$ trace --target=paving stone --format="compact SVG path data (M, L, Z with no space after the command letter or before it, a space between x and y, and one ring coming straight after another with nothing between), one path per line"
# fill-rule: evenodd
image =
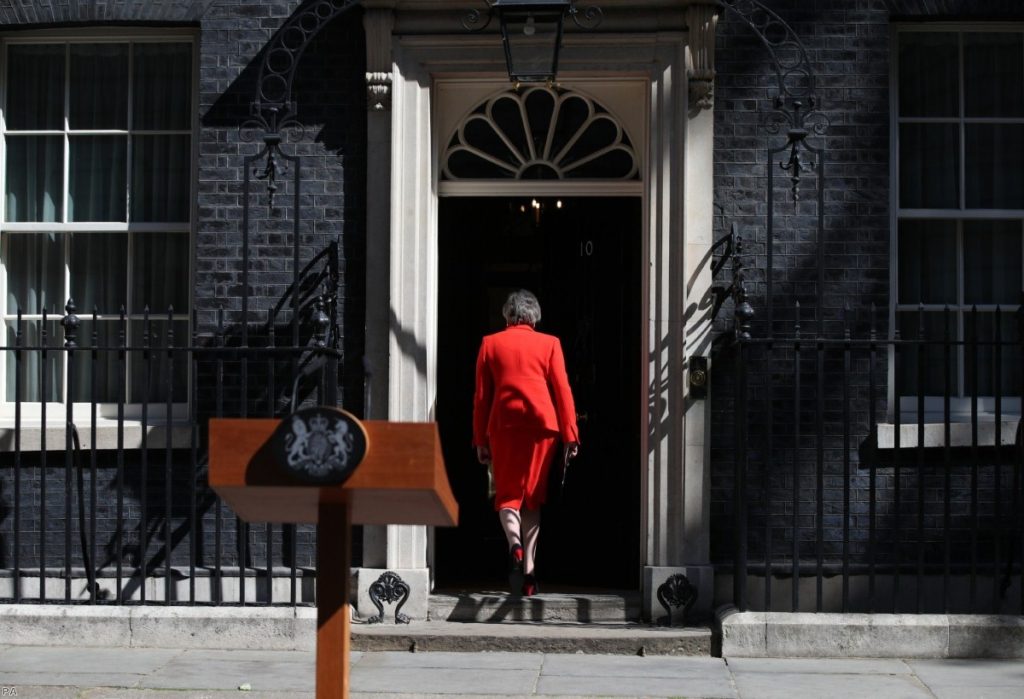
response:
M0 685L0 697L4 688L8 688L8 696L15 696L19 699L79 699L81 692L77 687L56 687L52 686L44 687L34 686ZM11 694L12 690L17 692L17 695Z
M613 696L675 696L736 697L725 662L715 658L647 657L585 655L574 656L552 655L546 656L536 690L542 694L567 694Z
M374 671L359 664L351 670L351 691L356 692L379 692L391 696L397 693L423 693L466 695L522 694L529 695L533 691L537 678L536 671L496 669L461 669L456 672L440 668L391 668L384 672Z
M913 675L828 674L767 672L763 673L745 672L733 674L739 696L744 698L753 697L760 699L790 699L801 696L812 697L827 697L831 699L862 699L866 697L884 697L888 699L923 699L933 696Z
M849 659L845 658L827 659L757 658L730 658L727 662L729 668L734 674L748 672L768 673L773 672L790 673L837 674L877 674L881 675L912 674L912 670L904 661L897 659Z
M236 690L241 684L249 684L253 690L263 691L268 690L294 692L311 691L315 690L315 658L310 654L283 653L285 659L275 660L272 653L239 651L233 656L226 651L220 651L218 655L210 655L205 651L188 652L175 659L159 670L144 677L138 686L146 688L181 689L209 689Z
M135 674L108 672L98 672L85 674L80 672L66 673L52 671L34 672L0 671L0 686L15 687L92 687L96 686L123 687L133 687L138 685L143 675Z
M544 664L541 671L541 676L556 676L617 678L626 676L633 677L680 678L703 677L714 674L727 679L729 673L724 661L716 658L657 657L614 656L608 655L549 655L544 657Z
M24 646L11 648L0 654L0 679L11 671L22 674L43 673L75 673L92 674L141 675L152 672L164 666L184 651L165 649L150 649L51 647Z
M520 653L486 652L480 653L446 652L413 653L405 652L366 653L359 667L369 669L406 668L469 669L501 669L538 672L545 656L539 653Z
M285 696L289 699L315 699L315 692L288 692L286 696L281 692L250 691L242 693L236 689L230 690L175 690L153 689L128 689L94 688L75 695L79 699L234 699L281 699ZM47 695L37 695L42 697Z
M970 688L972 698L976 696L975 691L981 688L1012 687L1016 688L1018 697L1024 696L1024 662L1012 660L980 659L949 659L945 660L908 660L908 664L922 682L935 691L939 688L959 688L962 694L965 688Z
M536 694L542 695L620 697L701 697L706 699L733 698L738 696L731 682L697 678L637 677L621 678L614 682L607 677L559 676L541 676L537 684Z

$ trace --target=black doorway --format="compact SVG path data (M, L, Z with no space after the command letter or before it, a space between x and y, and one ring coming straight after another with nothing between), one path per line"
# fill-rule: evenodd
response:
M441 198L439 214L439 320L437 417L450 481L460 506L460 527L436 530L436 575L439 588L499 589L505 584L505 539L486 494L486 472L471 448L471 418L475 360L481 337L505 327L499 310L508 292L519 287L536 292L544 315L538 329L561 338L578 412L581 416L581 453L570 469L565 497L550 502L544 509L537 558L538 576L543 589L638 589L640 556L641 394L641 199L633 197L522 198Z

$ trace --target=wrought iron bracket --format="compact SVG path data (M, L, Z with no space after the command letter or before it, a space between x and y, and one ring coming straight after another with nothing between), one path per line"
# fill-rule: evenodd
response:
M815 96L815 74L806 50L795 31L776 13L759 0L716 0L719 6L730 11L758 37L770 55L775 71L778 90L773 111L769 114L765 128L772 134L786 133L787 143L781 150L789 149L789 156L778 165L790 175L794 200L799 200L799 189L802 174L814 169L814 149L807 144L807 136L823 136L831 125L827 114L818 110L819 104Z
M475 8L468 11L462 18L462 25L468 32L483 32L490 24L494 15L494 0L481 0L486 6L485 10ZM581 9L572 1L567 11L570 18L579 28L587 30L595 29L603 20L603 11L599 7L591 5Z
M317 0L309 3L293 15L275 34L267 46L259 70L256 95L250 107L250 115L240 128L243 140L252 141L258 136L266 145L259 157L266 157L265 164L253 170L256 177L266 181L271 209L274 194L277 190L277 175L282 174L277 161L284 132L303 134L305 130L298 120L292 93L295 74L303 54L318 33L335 18L360 4L357 0Z
M397 603L395 610L395 624L407 624L411 622L408 616L400 612L401 608L408 600L410 593L410 587L400 576L391 571L386 571L373 583L369 587L369 598L378 610L378 614L368 619L367 624L383 623L384 619L384 603Z
M718 260L713 262L711 270L713 279L718 273L733 256L735 249L734 242L736 238L736 227L734 223L729 233L718 240L712 246L711 251L713 255L718 248L724 248ZM728 286L720 285L712 286L710 291L713 295L713 305L710 319L711 323L716 319L724 303L733 293L734 286L732 282Z
M673 609L682 608L682 617L681 622L685 623L686 616L697 601L698 595L697 589L684 574L675 574L667 578L665 582L658 587L656 594L659 602L666 611L666 616L659 618L658 623L662 625L670 626L674 625L673 614Z
M743 259L743 239L738 233L738 226L733 223L729 234L720 239L713 245L712 251L724 245L725 249L720 259L711 266L713 275L720 271L728 261L732 260L732 280L728 286L712 286L711 291L714 297L711 317L712 321L716 318L726 300L731 298L734 302L734 328L733 339L737 341L749 340L751 323L755 315L755 311L747 299L748 295L746 284L747 269Z

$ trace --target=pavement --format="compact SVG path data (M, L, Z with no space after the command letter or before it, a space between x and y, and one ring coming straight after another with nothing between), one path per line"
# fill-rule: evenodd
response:
M746 699L808 697L848 698L1017 699L1024 697L1024 660L802 659L727 659L710 657L611 655L573 653L354 651L351 656L351 697L368 697L693 697ZM314 653L309 651L287 651L25 646L0 646L0 697L28 697L52 699L195 699L295 697L314 698Z

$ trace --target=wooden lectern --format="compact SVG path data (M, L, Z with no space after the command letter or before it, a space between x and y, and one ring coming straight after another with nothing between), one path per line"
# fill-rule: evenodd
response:
M456 526L458 507L448 483L436 423L363 422L368 444L365 457L343 484L311 485L284 469L276 456L271 440L281 421L276 419L236 419L216 418L210 420L209 481L212 488L244 521L278 523L318 523L316 695L319 699L335 699L348 696L350 629L351 524L412 524Z

